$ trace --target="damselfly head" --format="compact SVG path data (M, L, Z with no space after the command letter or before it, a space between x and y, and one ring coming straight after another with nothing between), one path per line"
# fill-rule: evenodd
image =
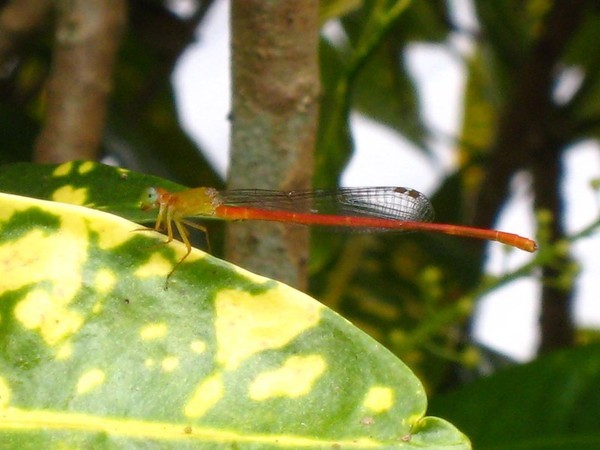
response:
M148 187L144 192L141 203L140 208L144 211L155 208L159 206L159 194L156 188L152 187Z

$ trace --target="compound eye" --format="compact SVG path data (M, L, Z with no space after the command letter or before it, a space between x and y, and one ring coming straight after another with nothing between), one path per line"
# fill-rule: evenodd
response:
M149 187L148 189L147 187L145 194L145 198L146 202L153 204L155 204L158 200L159 195L158 194L157 190L153 187Z
M159 195L155 187L150 187L145 190L141 203L141 209L144 210L152 209L158 205Z

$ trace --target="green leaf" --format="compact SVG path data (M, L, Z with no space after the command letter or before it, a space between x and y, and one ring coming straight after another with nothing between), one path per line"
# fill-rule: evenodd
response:
M362 0L322 0L319 4L319 14L321 23L343 16L361 7L363 2Z
M186 251L180 242L164 245L164 235L138 231L139 226L124 219L84 207L0 193L0 259L3 273L0 279L0 440L5 448L221 448L470 448L466 437L442 419L424 418L426 399L422 385L402 362L351 324L306 295L280 283L260 277L194 249L165 287L165 277Z
M397 36L388 35L358 74L354 93L354 102L357 110L380 123L390 127L417 146L419 150L423 150L426 146L424 139L426 135L426 128L419 115L419 108L416 89L409 75L401 55L403 42L399 40Z
M505 370L485 379L480 380L450 394L433 399L431 409L437 414L450 418L469 434L475 448L495 449L518 448L570 449L579 448L600 448L600 416L597 409L600 404L600 345L595 344L580 348L555 353L539 359L529 364Z
M504 100L502 96L500 87L490 70L489 64L480 52L476 52L468 59L468 76L464 101L464 116L459 144L459 150L461 154L461 162L466 166L475 163L480 163L489 151L495 137L499 111Z
M15 194L89 207L119 215L133 221L144 222L156 220L156 211L140 211L140 203L145 189L152 186L161 187L173 191L185 189L185 187L154 176L146 175L120 168L89 161L75 161L62 164L44 164L18 163L0 166L0 191Z

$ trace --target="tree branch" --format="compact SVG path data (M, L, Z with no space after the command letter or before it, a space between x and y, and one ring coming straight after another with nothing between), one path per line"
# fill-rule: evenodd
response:
M240 0L231 3L233 97L231 165L229 181L229 188L252 187L286 190L309 188L311 179L318 111L319 73L318 67L319 5L318 0L276 2L260 0ZM250 223L241 227L235 224L228 226L226 252L227 258L259 273L270 276L301 288L306 286L306 268L308 252L308 231L297 227L291 228L276 224Z
M506 196L510 179L517 170L527 167L531 168L534 180L535 202L536 209L548 209L555 217L552 240L564 238L564 231L561 226L562 222L563 205L559 191L561 184L561 170L560 163L562 152L568 145L570 136L561 136L563 118L552 98L555 72L565 49L578 29L589 3L584 0L556 0L541 24L541 29L538 39L534 42L529 55L513 78L516 82L511 98L501 117L496 143L493 147L476 211L475 223L479 226L490 227ZM559 292L550 285L543 285L541 323L542 336L541 349L546 351L555 348L572 345L574 336L574 328L571 318L571 293L563 290ZM543 277L550 278L557 276L557 270L545 267Z
M126 20L126 7L125 0L57 0L57 24L53 65L48 87L48 99L46 123L36 143L35 158L38 162L57 162L76 159L96 159L102 135L107 105L107 98L111 90L114 63Z

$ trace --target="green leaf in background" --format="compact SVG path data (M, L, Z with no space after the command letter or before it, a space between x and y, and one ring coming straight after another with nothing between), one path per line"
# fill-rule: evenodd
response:
M315 168L314 185L321 188L337 186L343 169L351 157L353 144L349 124L349 117L353 103L352 96L357 80L357 76L377 51L392 26L406 10L411 2L407 0L390 3L384 2L368 2L357 14L367 17L354 34L348 36L352 42L336 43L322 38L320 49L321 82L323 87L323 93L320 109L320 116L315 157ZM374 85L380 88L391 85L400 91L406 95L406 83L401 83L401 79L392 74ZM371 109L370 113L374 113L371 101L365 102L365 109ZM385 65L378 67L380 73L390 68ZM406 128L414 131L418 126L412 124ZM393 114L385 114L390 121ZM398 107L404 111L411 108ZM396 108L398 103L392 102ZM372 83L372 79L365 82Z
M526 365L514 367L477 381L450 394L434 398L431 405L431 412L450 419L469 435L475 448L496 449L518 448L527 449L600 449L600 349L600 345L592 344L587 346L551 354Z
M133 221L146 222L156 220L156 211L140 211L140 202L146 187L157 186L173 191L185 189L185 187L154 176L146 175L120 168L90 161L76 161L62 164L46 164L18 163L0 166L0 191L20 195L89 207L119 215Z
M321 24L329 20L336 19L361 7L363 2L362 0L321 0L319 3L320 12L319 12Z
M0 281L0 440L3 448L184 448L469 448L468 439L448 423L438 418L424 417L426 400L422 385L402 362L351 324L306 295L274 281L262 278L196 250L173 275L165 291L165 277L186 251L181 243L164 246L164 235L139 231L136 224L98 210L0 193L0 259L3 271Z
M419 115L419 107L415 85L409 76L401 56L402 49L399 44L398 39L394 36L388 36L358 74L355 87L354 96L355 107L359 112L381 124L388 126L416 146L416 150L425 151L426 145L424 141L426 134L425 125Z
M405 50L411 45L433 42L443 42L448 36L449 28L445 10L447 6L442 2L423 2L413 1L391 26L391 30L383 36L377 47L364 63L357 75L353 95L354 107L363 114L372 119L391 128L415 145L415 150L424 152L428 150L426 140L428 131L421 115L418 94L415 83L408 69ZM352 14L343 19L344 28L352 42L360 39L361 25L365 21L364 10L360 13Z

